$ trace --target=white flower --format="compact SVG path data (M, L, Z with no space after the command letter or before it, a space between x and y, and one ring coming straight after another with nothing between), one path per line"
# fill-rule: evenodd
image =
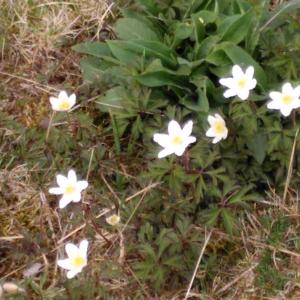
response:
M228 134L228 130L226 126L226 124L224 120L219 114L215 114L214 116L210 115L208 117L208 122L210 126L211 127L207 130L206 135L208 137L214 137L213 141L211 142L214 143L214 144L218 142L222 139L226 139Z
M106 218L106 222L111 225L114 226L118 224L120 220L120 217L118 215L114 214Z
M71 243L67 243L65 247L65 250L68 256L68 258L66 259L58 260L57 263L61 268L68 270L67 274L67 278L71 279L72 278L77 274L81 272L83 268L87 265L87 257L88 241L86 240L82 240L79 245L79 247Z
M246 69L245 74L239 65L234 65L232 69L232 77L228 78L221 78L219 81L222 85L228 88L223 94L225 98L228 98L236 95L242 100L246 100L249 96L249 94L250 90L254 89L257 83L256 79L254 77L253 79L254 71L254 67L250 66Z
M192 120L187 122L182 129L176 120L171 120L168 125L168 134L160 134L156 133L153 137L154 141L164 148L163 150L158 153L158 158L162 158L166 156L174 153L178 156L181 156L184 152L186 148L189 144L194 143L197 139L193 136L191 136L193 124Z
M292 110L300 107L300 86L298 86L294 89L290 83L285 83L282 87L282 92L275 92L277 91L271 92L270 92L269 96L273 100L267 104L268 109L273 109L280 110L281 114L285 116L289 116Z
M50 97L50 99L49 99L53 110L56 111L67 111L69 110L75 105L76 101L76 96L73 92L73 94L69 96L68 95L65 91L61 91L58 96L58 98L54 97Z
M66 207L70 202L79 202L81 198L81 191L87 188L89 182L85 181L77 181L77 177L75 171L71 169L68 173L68 177L66 177L62 175L57 175L56 177L57 183L59 187L50 188L49 193L57 195L63 195L59 202L59 207L62 208Z

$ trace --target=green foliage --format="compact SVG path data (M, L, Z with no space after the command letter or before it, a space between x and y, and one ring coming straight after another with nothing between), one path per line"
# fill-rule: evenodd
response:
M86 42L73 46L74 50L85 55L81 62L83 76L89 87L99 94L96 101L97 119L108 115L110 122L104 125L104 130L113 136L115 155L120 158L144 160L138 171L139 181L141 185L155 180L161 182L160 189L145 198L137 237L139 258L135 265L138 276L147 281L156 289L172 284L176 285L182 282L198 252L194 246L197 236L188 232L194 223L209 226L219 226L231 234L239 234L239 218L243 216L243 210L249 208L248 201L256 200L271 185L280 188L285 179L291 149L295 134L295 125L300 121L295 117L282 119L277 112L266 110L269 89L279 89L284 81L296 81L300 77L299 50L299 35L295 33L299 28L299 22L285 16L299 6L296 0L270 12L266 1L223 0L171 1L137 0L129 4L114 27L117 39L103 42ZM171 118L183 123L191 118L194 122L193 135L197 137L197 142L187 150L182 159L173 156L160 160L156 159L158 148L152 141L153 133L166 130L166 124ZM246 102L235 99L226 100L222 95L223 91L218 78L228 76L233 64L238 64L245 68L250 65L254 66L258 85ZM225 118L230 134L226 140L214 146L205 135L208 113L221 113ZM124 215L129 216L134 207L129 206L124 209ZM300 178L294 177L291 184L297 183ZM266 278L262 267L262 278Z

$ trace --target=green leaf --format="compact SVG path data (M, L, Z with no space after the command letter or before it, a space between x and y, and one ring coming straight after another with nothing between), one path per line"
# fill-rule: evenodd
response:
M143 55L147 57L153 57L161 59L165 63L170 66L175 67L178 65L175 54L170 48L163 44L159 42L142 40L133 40L129 41L107 41L108 44L112 52L117 58L126 63L133 62L136 58L136 54Z
M249 140L248 139L247 145L250 150L251 151L253 156L259 164L262 164L266 156L267 146L267 141L265 135L260 133L257 133L254 137Z
M133 18L122 18L117 21L115 28L115 30L119 38L123 40L139 40L159 41L159 37L153 29L152 29L145 23L140 20Z
M224 226L226 230L229 234L233 234L234 231L235 221L234 217L231 212L227 209L222 209L221 212L222 221Z
M247 35L249 30L252 23L253 15L253 13L254 12L250 11L245 14L241 16L231 24L223 34L221 40L224 41L229 41L234 43L237 44L244 40Z

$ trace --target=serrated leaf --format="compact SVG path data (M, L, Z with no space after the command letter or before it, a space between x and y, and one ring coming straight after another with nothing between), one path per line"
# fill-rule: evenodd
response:
M233 234L234 230L235 222L234 216L230 213L228 209L222 209L221 212L222 221L224 226L226 230L229 234Z

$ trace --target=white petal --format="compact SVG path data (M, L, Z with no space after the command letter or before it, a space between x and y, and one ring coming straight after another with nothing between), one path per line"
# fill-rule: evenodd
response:
M61 209L65 208L68 204L72 202L72 198L68 197L70 196L65 196L65 194L59 201L59 208Z
M69 170L68 175L68 181L71 183L75 185L77 182L77 178L76 174L74 170Z
M228 131L227 127L225 127L224 134L222 136L223 139L226 139L228 135Z
M206 136L209 137L215 137L215 135L216 135L214 130L212 129L214 128L209 128L206 132Z
M279 102L280 102L282 97L282 93L278 92L274 91L276 92L271 92L269 93L269 97L273 100L275 100Z
M79 248L75 245L71 243L67 243L65 246L65 250L69 258L71 258L75 256L80 255L80 253Z
M290 115L292 110L292 109L293 108L289 107L284 106L286 107L281 107L280 112L281 110L282 115L286 117Z
M231 88L235 86L235 80L232 78L221 78L219 81L220 84L229 88Z
M223 118L221 116L221 114L220 116L217 112L215 115L215 118L221 121L223 122L221 123L225 123Z
M215 144L219 142L222 138L221 136L217 136L213 139L212 143Z
M196 141L196 137L192 136L190 136L186 138L186 144L188 145L192 143L195 143Z
M174 153L174 149L172 148L167 148L163 149L163 150L159 152L158 157L158 158L162 158Z
M59 174L59 175L56 176L57 184L60 186L58 187L64 188L68 183L68 178L64 176Z
M79 202L81 199L81 193L80 192L76 192L74 193L73 193L72 197L72 201L75 202Z
M282 87L282 93L287 94L293 94L294 90L291 84L289 83L285 83Z
M168 127L168 132L170 136L178 135L182 135L181 134L182 131L180 126L178 122L174 120L173 120L169 122Z
M50 194L53 194L58 195L63 194L63 189L59 187L53 187L55 188L50 188L49 191Z
M66 91L61 91L58 96L58 99L61 100L66 100L64 99L68 98L68 93L67 95Z
M74 94L70 95L69 100L70 104L70 108L74 106L76 102L76 95L73 93Z
M76 183L76 187L80 192L88 187L88 182L83 180L84 181L79 181Z
M72 278L82 271L82 269L76 269L78 268L74 269L73 269L67 272L67 278L70 279Z
M215 117L214 117L211 115L209 115L207 119L209 124L210 124L211 127L213 125L215 121Z
M294 90L295 95L298 99L300 96L300 86L297 86Z
M181 146L177 146L175 150L175 154L178 156L183 156L181 155L185 152L186 146L187 145L179 145Z
M249 96L249 90L247 89L241 89L243 90L239 90L237 94L240 99L242 100L246 100Z
M191 135L193 126L193 121L191 120L187 122L184 126L182 130L182 133L186 136L187 136Z
M57 99L59 98L51 97L50 96L49 100L53 109L57 107L57 104L59 100Z
M223 95L226 99L227 98L232 97L237 95L237 93L236 89L229 89L225 91Z
M252 66L250 66L246 69L245 74L246 76L249 81L253 78L254 72L254 67Z
M70 259L62 259L64 260L59 260L57 261L57 265L64 269L70 270L74 268L73 267L71 264Z
M244 77L244 75L243 71L239 65L234 65L232 69L232 74L234 79L240 79L243 75Z
M291 104L291 106L294 110L295 109L300 107L300 99L295 99Z
M248 84L248 89L252 90L253 89L255 88L257 84L257 80L256 79L252 79Z
M155 134L154 133L153 140L161 146L165 148L170 145L170 139L169 135L165 134L157 134L159 133Z
M82 240L80 243L79 248L81 255L85 258L87 257L88 241L86 240Z
M271 101L267 103L267 108L272 109L280 109L282 106L280 102L275 100Z

